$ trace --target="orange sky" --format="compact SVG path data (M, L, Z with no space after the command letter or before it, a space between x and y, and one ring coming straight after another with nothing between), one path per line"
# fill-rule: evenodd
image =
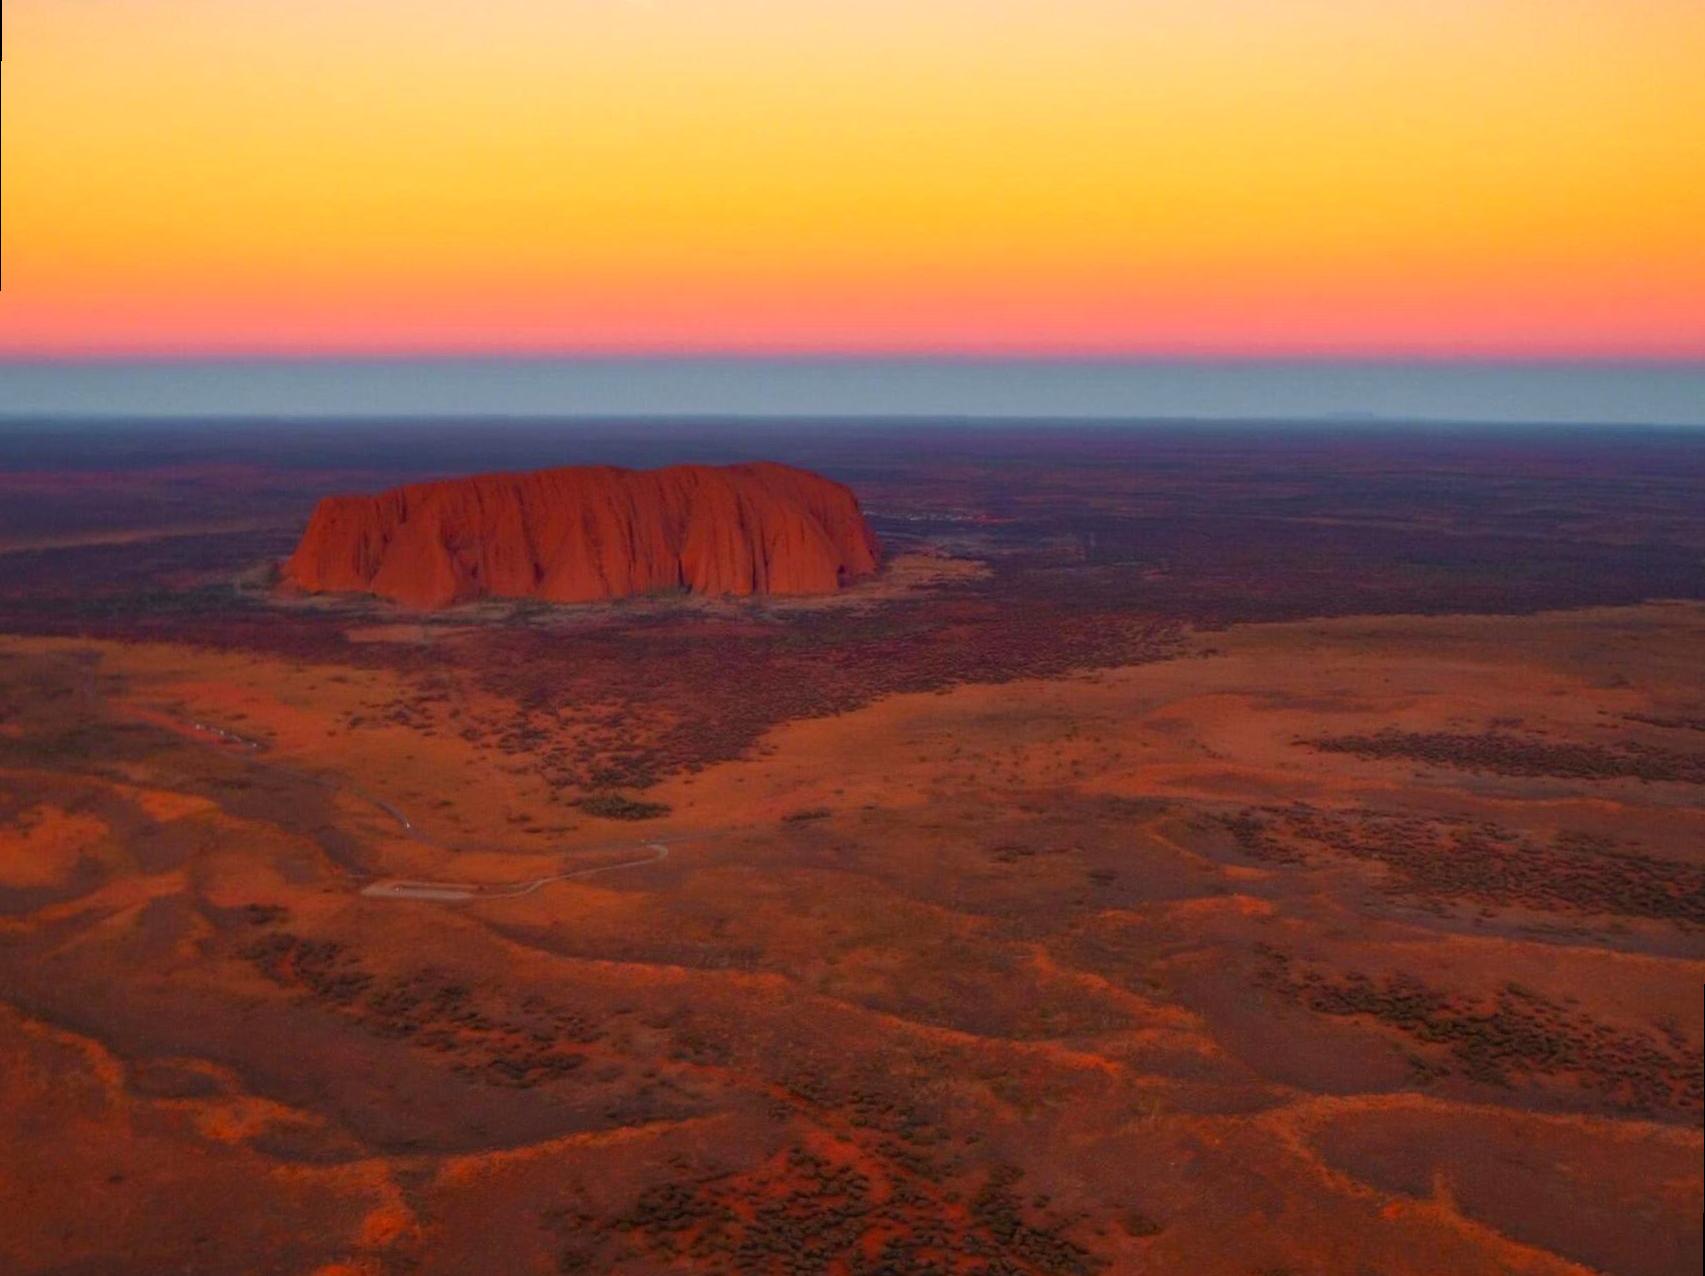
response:
M7 0L0 353L732 350L1705 355L1705 3L1692 0L587 0Z

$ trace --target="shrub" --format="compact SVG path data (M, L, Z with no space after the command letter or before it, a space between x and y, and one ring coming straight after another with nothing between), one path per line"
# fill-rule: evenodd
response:
M657 818L669 813L671 808L665 803L640 801L615 793L599 793L582 798L577 804L586 813L599 818L635 821Z

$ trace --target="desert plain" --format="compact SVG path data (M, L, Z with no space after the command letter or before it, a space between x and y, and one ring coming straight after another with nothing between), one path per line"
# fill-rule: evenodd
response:
M816 465L856 490L883 545L883 573L820 599L649 597L565 607L490 599L422 614L374 599L281 591L275 571L319 494L398 476L305 433L290 455L251 455L192 431L131 450L96 432L72 464L17 432L0 449L13 495L0 543L0 1269L23 1272L991 1274L1683 1274L1700 1268L1705 1025L1705 453L1689 437L1559 432L1517 471L1497 433L921 427L904 435L703 426L649 434L539 428L486 439L508 461L772 458ZM467 470L466 443L429 432L405 451L422 474Z

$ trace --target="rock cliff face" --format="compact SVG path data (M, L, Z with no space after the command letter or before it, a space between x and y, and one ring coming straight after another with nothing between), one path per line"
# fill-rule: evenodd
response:
M828 593L877 569L879 549L850 489L816 474L771 462L719 467L687 465L644 471L605 467L568 467L517 474L494 474L405 486L374 495L327 497L319 503L297 548L282 567L285 581L309 592L366 592L423 610L486 596L579 602L674 589L721 595Z

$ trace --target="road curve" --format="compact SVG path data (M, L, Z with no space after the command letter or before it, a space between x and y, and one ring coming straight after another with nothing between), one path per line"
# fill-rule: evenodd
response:
M505 883L444 882L389 878L370 879L359 892L371 899L459 903L526 896L548 884L658 863L669 857L669 843L663 839L650 839L639 844L651 854L632 859ZM428 837L398 806L351 783L252 757L251 765L299 780L350 793L386 815L411 839L440 850L476 849L483 852L516 853L515 848L496 846L457 848ZM265 743L209 723L181 717L157 709L138 711L138 716L153 722L164 721L188 733L189 737L211 746L238 750L249 756L266 752ZM576 854L629 848L629 843L612 846L578 848Z
M656 853L642 858L555 874L513 883L501 884L456 883L393 879L375 881L362 888L361 894L372 898L426 900L441 902L458 902L523 896L551 883L660 862L669 856L669 846L662 842L647 842L642 846Z

